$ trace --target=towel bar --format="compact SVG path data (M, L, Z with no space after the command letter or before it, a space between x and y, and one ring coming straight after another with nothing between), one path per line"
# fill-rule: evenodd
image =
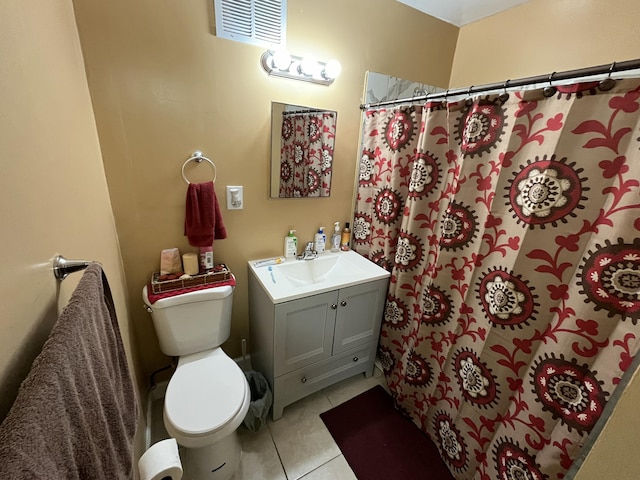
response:
M68 274L83 270L89 266L91 262L83 260L68 260L61 255L55 255L53 262L53 269L54 275L57 280L61 281L66 278Z

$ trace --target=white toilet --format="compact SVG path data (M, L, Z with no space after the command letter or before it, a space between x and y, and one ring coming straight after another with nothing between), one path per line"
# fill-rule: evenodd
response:
M232 477L239 465L241 454L241 444L236 430L244 419L249 407L251 393L245 375L235 361L228 357L220 346L229 337L230 331L233 287L225 285L162 298L151 304L148 297L147 286L143 290L143 299L151 314L162 352L168 356L179 356L177 368L170 380L165 394L164 423L167 431L182 447L185 480L226 480Z

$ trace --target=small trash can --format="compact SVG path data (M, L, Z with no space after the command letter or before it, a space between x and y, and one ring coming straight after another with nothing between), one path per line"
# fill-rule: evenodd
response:
M272 404L273 398L269 385L265 377L260 373L256 371L246 371L245 373L251 392L251 399L248 411L243 422L246 428L256 433L266 422L268 414Z

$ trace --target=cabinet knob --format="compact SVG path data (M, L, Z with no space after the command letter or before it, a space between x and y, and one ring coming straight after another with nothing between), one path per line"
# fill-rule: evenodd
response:
M307 382L307 378L306 377L302 377L301 379L301 383L305 383Z
M344 306L348 305L347 304L346 300L342 300L340 303L340 305L344 307Z
M332 304L331 307L331 309L335 309L333 310L337 309L337 305L336 304Z
M354 361L352 362L356 362L360 359L356 356L354 356L352 360Z

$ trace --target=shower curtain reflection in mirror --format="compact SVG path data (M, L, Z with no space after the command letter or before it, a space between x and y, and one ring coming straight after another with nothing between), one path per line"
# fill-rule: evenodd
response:
M278 198L295 198L328 197L330 193L337 113L333 111L317 110L282 111Z

